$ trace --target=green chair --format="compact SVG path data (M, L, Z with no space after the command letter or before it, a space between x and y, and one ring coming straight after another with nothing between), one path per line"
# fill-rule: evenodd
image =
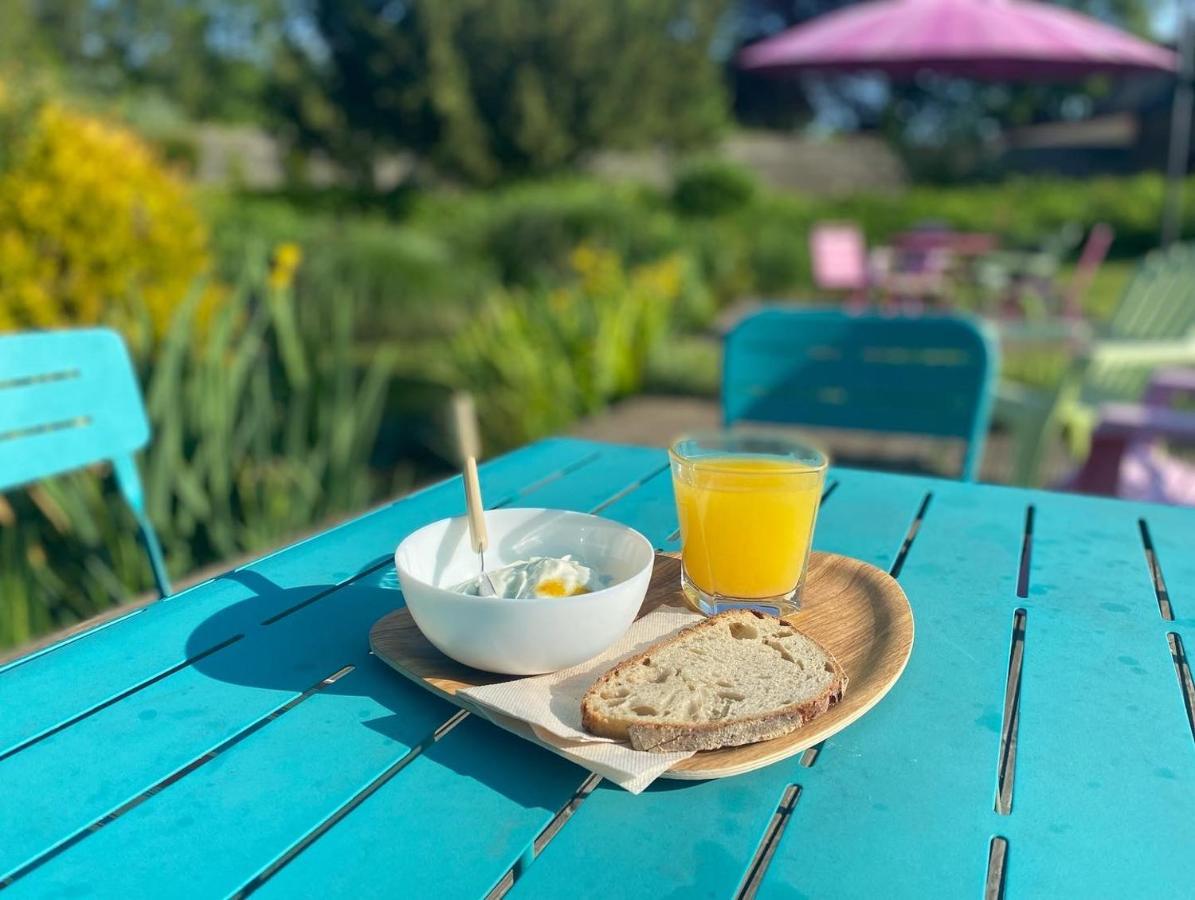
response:
M1003 383L998 391L994 420L1012 430L1015 446L1013 480L1020 485L1036 485L1044 451L1050 442L1064 437L1075 460L1086 458L1100 403L1140 401L1153 369L1163 366L1195 365L1195 245L1175 245L1148 255L1132 278L1103 333L1076 354L1054 391L1033 390L1014 383Z
M147 515L134 455L149 439L149 425L127 349L118 334L106 328L25 333L0 336L0 491L103 461L111 462L119 489L136 520L158 590L165 597L171 590L157 536Z
M967 443L960 476L963 480L976 480L990 417L992 389L998 364L998 348L981 321L963 316L900 316L848 313L834 309L770 307L744 318L725 336L722 397L724 425L740 422L775 423L962 439Z

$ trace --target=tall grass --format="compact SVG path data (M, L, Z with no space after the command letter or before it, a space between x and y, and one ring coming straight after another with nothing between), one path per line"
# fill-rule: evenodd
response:
M395 350L379 349L364 364L352 354L358 321L353 295L332 293L319 304L297 305L290 286L268 276L264 259L249 262L214 318L204 319L190 302L180 310L162 344L139 361L154 438L140 460L150 515L160 533L170 571L175 577L206 564L265 548L334 514L360 509L388 487L368 465L380 425ZM9 646L91 615L152 584L133 526L104 466L51 479L0 498L0 646Z

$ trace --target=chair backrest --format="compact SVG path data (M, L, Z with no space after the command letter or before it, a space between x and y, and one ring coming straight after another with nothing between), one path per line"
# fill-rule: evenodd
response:
M1167 248L1151 252L1135 270L1103 335L1116 341L1178 341L1191 337L1195 328L1195 244L1174 244ZM1150 375L1149 368L1141 365L1129 366L1101 362L1090 365L1085 374L1082 395L1089 403L1113 401L1136 402L1142 396Z
M998 353L994 340L978 320L960 316L893 317L873 314L853 315L838 310L771 308L744 319L725 337L722 404L725 424L751 421L963 438L966 442L961 478L974 480L988 429Z
M1187 335L1195 324L1195 244L1176 244L1164 249L1151 252L1138 267L1125 290L1107 328L1107 337L1122 340L1179 339Z
M814 224L810 232L810 253L814 283L819 289L833 291L856 291L866 288L868 279L866 241L860 228L852 223L827 223Z
M133 454L149 441L149 425L129 355L121 337L106 328L23 333L0 336L0 491L105 460L112 463L119 488L139 524L160 591L170 593L155 534L146 514L142 489Z

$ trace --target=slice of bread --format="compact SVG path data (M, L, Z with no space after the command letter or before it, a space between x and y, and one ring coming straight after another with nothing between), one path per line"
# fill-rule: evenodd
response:
M685 629L609 670L590 687L581 702L583 728L596 735L629 741L635 749L653 751L694 751L746 744L785 735L815 718L841 699L848 679L839 662L820 644L775 617L748 609L721 613Z

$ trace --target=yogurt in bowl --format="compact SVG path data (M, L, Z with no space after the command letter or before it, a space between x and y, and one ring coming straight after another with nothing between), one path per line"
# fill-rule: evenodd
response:
M645 596L655 558L651 543L635 530L598 516L552 509L505 509L485 512L489 543L485 556L491 578L510 566L511 574L502 576L505 596L480 596L470 587L479 577L478 557L470 543L465 516L437 521L409 535L396 549L395 564L408 609L422 632L437 649L459 662L483 670L514 675L542 674L570 667L599 654L623 634L635 618Z
M566 554L563 558L538 557L516 562L495 571L487 571L485 576L478 575L453 588L457 592L477 596L488 593L483 587L487 581L497 596L509 599L563 597L592 592L607 580Z

